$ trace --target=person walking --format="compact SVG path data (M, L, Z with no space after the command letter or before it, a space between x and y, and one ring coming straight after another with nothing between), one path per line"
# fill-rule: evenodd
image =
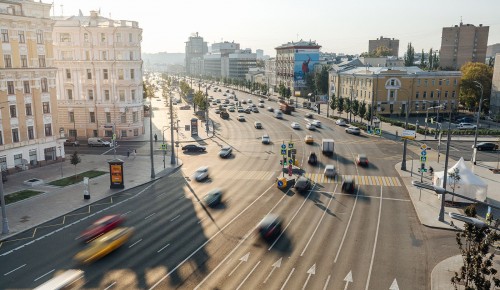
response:
M131 157L130 156L130 149L127 149L127 158Z
M134 160L137 154L137 152L135 148L132 153L133 157Z
M154 140L156 143L158 138L156 132L154 135Z

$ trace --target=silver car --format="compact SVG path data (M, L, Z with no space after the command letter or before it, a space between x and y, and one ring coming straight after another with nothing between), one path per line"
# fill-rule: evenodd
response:
M202 181L208 178L209 175L208 170L208 166L204 166L199 168L194 172L193 177L196 181Z

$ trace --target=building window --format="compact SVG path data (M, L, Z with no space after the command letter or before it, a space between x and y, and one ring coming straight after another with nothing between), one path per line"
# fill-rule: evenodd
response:
M90 60L90 51L86 50L88 51L85 51L85 60Z
M122 69L118 69L118 78L119 80L123 80L124 78L124 70Z
M22 164L22 153L18 154L14 154L14 165L17 166L21 166Z
M32 116L32 107L31 103L27 103L26 105L25 103L25 107L26 115L28 116Z
M112 130L105 130L105 137L112 137L113 135L113 134Z
M51 124L45 124L44 126L45 132L45 136L47 137L52 136L52 133Z
M42 78L41 81L41 88L42 92L43 92L47 93L48 91L48 82L47 78Z
M74 112L72 111L70 112L68 112L69 123L75 123L75 121Z
M73 52L71 51L61 51L61 56L62 60L73 60Z
M0 145L3 145L3 140L2 131L0 131Z
M27 55L22 55L20 56L21 60L21 67L25 68L28 67Z
M39 62L39 67L46 67L45 55L44 57L44 55L40 55L38 56Z
M28 126L27 131L28 135L28 139L31 140L35 139L34 134L34 130L33 126Z
M121 137L127 137L127 130L121 130Z
M50 114L50 106L49 102L44 102L42 103L43 109L43 113L46 114Z
M427 91L424 91L423 93L423 97L424 99L427 98Z
M30 84L28 80L24 80L26 81L23 81L23 86L25 95L26 94L30 94Z
M133 41L133 37L132 33L129 33L129 42L132 42Z
M19 43L25 43L25 36L24 31L18 31Z
M136 98L136 90L131 90L131 96L132 100L135 100Z
M102 51L101 54L101 59L103 60L107 60L107 51Z
M121 33L117 33L116 36L116 41L117 43L121 43L122 41Z
M138 129L134 129L134 136L139 136L139 130Z
M134 69L130 69L130 79L133 80L135 79L135 70Z
M87 69L87 79L90 80L92 79L92 74L91 69Z
M134 55L133 51L130 51L129 54L129 60L134 60Z
M9 106L10 108L10 117L13 118L17 118L17 114L16 105L11 105Z
M124 102L125 100L125 92L124 90L120 90L119 93L119 98L120 102Z
M419 91L417 91L416 94L415 98L418 99L419 97Z
M95 112L89 112L90 122L91 123L95 123Z
M67 79L71 79L71 70L70 69L66 69L66 77Z
M4 64L5 68L12 68L12 62L11 55L7 54L5 55L4 56Z
M111 114L110 112L107 112L105 113L106 123L111 123Z
M442 86L442 79L439 79L438 84L440 86ZM433 79L433 81L434 81L434 80Z
M14 81L7 81L7 84L8 94L12 95L15 94L14 83Z
M454 79L454 85L456 86L458 83L458 79Z
M127 122L126 113L121 113L120 118L120 122L123 124Z
M392 100L395 96L395 91L394 90L390 90L389 93L390 93L390 97Z
M15 142L13 143L19 142L19 135L18 128L14 128L13 130L12 128L12 142Z
M448 79L446 79L446 84L447 86L450 85L450 80Z
M101 42L106 42L106 34L105 33L101 33Z
M108 69L103 69L103 79L106 79L107 81L108 77Z
M448 98L448 91L445 91L444 97L447 98Z
M438 90L437 93L437 98L440 98L441 96L441 91Z
M67 99L69 100L73 100L72 89L67 89Z
M430 98L434 98L434 91L431 91L430 94Z
M9 42L8 29L1 29L1 34L2 42L7 43Z
M432 86L435 86L435 79L432 79L431 82ZM441 80L439 80L440 84L441 86Z
M426 102L423 102L422 105L422 110L426 110Z
M415 102L415 111L418 111L419 110L419 106L418 102Z
M452 91L452 98L455 98L456 94L456 92L454 91Z
M133 114L133 122L136 123L138 122L138 112L133 112L132 116Z
M53 160L57 159L56 158L56 147L49 147L44 149L44 156L46 161Z
M36 33L37 40L37 44L43 44L44 39L43 35L43 31L41 30L37 30Z
M71 35L68 33L61 33L60 36L60 42L71 42Z
M424 86L428 86L428 81L426 78L424 81Z
M84 33L84 42L87 43L89 42L89 34L88 33Z
M73 129L69 129L68 131L69 137L71 137L75 139L76 139L77 135L77 130Z
M109 101L110 99L110 94L109 90L104 90L104 93L105 101Z

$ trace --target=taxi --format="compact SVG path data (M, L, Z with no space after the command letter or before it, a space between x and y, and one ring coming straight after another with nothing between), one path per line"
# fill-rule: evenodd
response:
M100 259L105 256L117 249L130 239L134 232L134 229L131 227L120 227L112 230L89 243L87 247L75 255L74 260L82 264L89 264Z
M304 140L306 144L313 144L314 142L313 136L311 135L306 135Z

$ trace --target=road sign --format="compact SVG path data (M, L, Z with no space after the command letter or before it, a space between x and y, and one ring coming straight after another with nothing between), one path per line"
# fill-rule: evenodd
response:
M375 128L375 134L377 135L381 135L381 131L380 128Z
M426 154L426 150L422 150L421 152L421 156L426 156L427 152Z
M421 156L420 159L422 163L425 163L426 161L426 156Z
M112 139L115 140L116 140L116 134L113 134L113 135Z
M167 144L161 144L161 150L162 150L166 151L167 149Z
M403 129L401 138L404 139L414 140L416 137L416 135L415 130L404 130Z
M425 168L419 168L418 170L419 174L421 172L427 172L427 169Z
M422 144L420 147L420 149L425 150L428 148L426 144Z
M282 144L281 147L281 149L286 149L286 145L284 144Z
M293 149L294 147L294 143L290 142L288 144L288 149Z
M286 156L287 154L287 150L286 149L282 149L281 151L281 155Z

